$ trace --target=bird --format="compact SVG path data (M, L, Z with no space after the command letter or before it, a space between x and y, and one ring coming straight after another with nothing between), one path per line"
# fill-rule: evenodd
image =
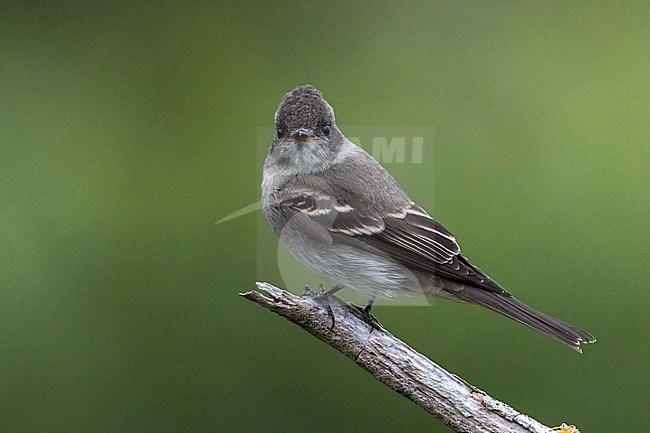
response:
M391 298L400 294L416 294L480 305L540 332L580 352L582 344L595 342L596 338L588 332L530 307L517 299L464 256L454 235L413 201L381 164L360 147L348 140L337 125L332 107L323 97L321 92L312 85L300 85L285 95L275 114L275 132L263 169L262 192L262 210L275 233L295 258L316 273L335 285L329 294L346 287L368 298L368 304L361 310L369 316L375 298Z

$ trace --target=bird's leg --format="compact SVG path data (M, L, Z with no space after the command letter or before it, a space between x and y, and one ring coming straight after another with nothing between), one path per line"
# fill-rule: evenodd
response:
M371 316L370 311L374 303L375 299L375 297L369 299L368 303L361 309L362 313L363 313L368 316Z
M354 306L361 312L363 320L371 326L370 334L376 328L379 323L374 316L369 313L375 301L375 297L372 297L364 307Z
M332 321L330 328L330 332L334 328L335 324L335 317L329 302L329 298L344 288L344 287L340 285L334 285L331 290L325 291L322 284L320 284L318 293L313 291L309 285L305 286L305 292L300 296L304 297L307 296L311 297L315 299L319 302L323 304L328 314Z

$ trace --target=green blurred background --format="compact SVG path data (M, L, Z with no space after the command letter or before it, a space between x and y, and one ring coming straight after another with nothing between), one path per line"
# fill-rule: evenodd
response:
M649 2L428 2L337 2L265 4L256 2L129 2L108 4L1 2L0 14L0 432L378 431L448 431L443 424L368 376L347 359L294 326L238 296L261 278L284 284L273 264L276 250L270 231L260 223L260 211L217 225L219 219L258 200L262 156L271 137L258 137L259 127L272 127L273 114L283 94L302 82L316 84L335 107L340 126L419 126L435 128L435 147L426 147L422 164L386 164L412 197L455 232L469 257L524 301L592 331L600 341L580 355L545 337L479 308L440 302L431 307L377 307L374 314L392 332L451 371L545 424L575 423L585 432L644 431L648 424L649 332L650 91Z

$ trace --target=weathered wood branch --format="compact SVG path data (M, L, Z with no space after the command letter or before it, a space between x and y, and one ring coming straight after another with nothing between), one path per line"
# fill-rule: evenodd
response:
M457 432L478 433L547 433L554 430L525 415L520 413L506 404L495 399L455 375L448 372L395 337L378 324L372 331L357 308L335 296L328 299L335 318L335 326L332 328L332 319L320 300L310 296L300 297L266 283L257 283L258 291L249 291L240 295L286 318L344 354L383 383L437 417Z

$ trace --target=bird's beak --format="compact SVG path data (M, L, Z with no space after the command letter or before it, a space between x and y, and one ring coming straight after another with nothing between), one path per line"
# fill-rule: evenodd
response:
M312 131L308 129L304 128L300 128L292 132L291 137L294 141L299 142L304 142L311 139L314 135Z

